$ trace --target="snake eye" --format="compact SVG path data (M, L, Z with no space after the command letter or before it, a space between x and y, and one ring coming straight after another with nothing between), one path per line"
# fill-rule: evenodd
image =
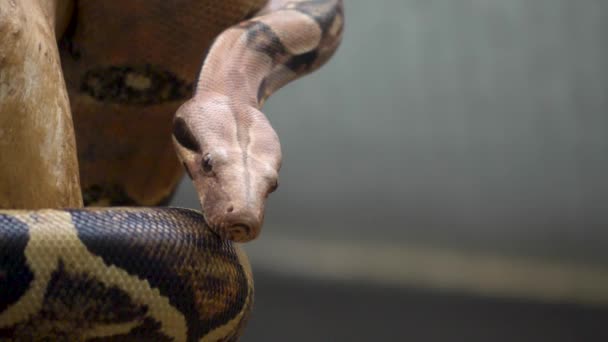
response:
M269 194L277 190L278 186L278 182L276 179L271 185L269 189Z
M202 167L204 172L207 173L211 173L213 170L212 159L210 155L211 154L205 154L202 160Z

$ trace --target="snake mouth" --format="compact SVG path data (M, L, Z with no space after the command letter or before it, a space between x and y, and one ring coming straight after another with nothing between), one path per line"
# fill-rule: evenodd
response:
M227 229L227 239L237 242L246 242L251 240L254 238L251 233L252 230L250 226L244 223L238 223L231 226Z
M227 224L224 228L224 233L227 239L237 242L247 242L256 238L259 234L262 223L260 219L257 219L253 213L246 211L236 211L229 214Z
M244 213L233 215L230 214L225 217L223 222L215 224L212 220L205 219L208 227L223 240L228 240L241 243L250 241L256 238L260 232L262 224L261 220L256 219L251 215L246 215Z

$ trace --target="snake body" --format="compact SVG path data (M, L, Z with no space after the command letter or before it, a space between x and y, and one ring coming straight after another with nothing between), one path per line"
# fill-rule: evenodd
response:
M22 211L7 211L0 214L0 333L0 339L34 340L44 337L69 341L88 339L96 341L117 340L168 341L229 340L236 337L242 328L252 303L253 285L247 259L237 246L220 239L206 228L199 213L190 210L170 208L114 208L98 209Z
M275 190L282 156L278 137L261 111L264 101L281 86L320 67L331 57L341 41L343 22L342 0L271 1L243 0L204 3L210 11L205 20L226 16L214 24L201 25L215 40L201 43L207 52L175 39L175 32L159 23L157 31L165 34L148 38L146 27L134 28L134 38L151 44L149 50L131 49L118 37L91 34L103 22L128 23L128 15L109 17L119 2L76 1L75 18L63 21L59 12L49 16L59 22L54 30L66 31L55 54L62 54L62 68L28 89L28 78L13 78L24 82L23 94L41 92L40 109L26 96L13 98L3 92L2 80L23 71L18 46L36 49L31 40L23 40L20 26L6 19L11 10L17 13L14 18L24 17L28 3L43 14L51 13L39 0L24 0L21 16L16 2L0 3L0 44L14 44L9 65L0 52L0 124L9 126L8 132L22 132L31 145L38 146L37 135L28 133L31 126L9 118L7 109L24 110L24 115L48 109L47 99L54 101L65 118L65 98L60 87L55 95L43 83L59 80L63 71L72 109L85 202L101 205L153 205L170 194L180 176L177 167L183 167L197 189L203 212L173 208L115 207L78 209L82 199L73 194L79 187L77 169L56 167L46 173L50 157L38 163L39 153L6 147L0 143L0 158L19 161L47 175L40 180L6 168L0 169L0 207L11 210L0 210L0 340L227 341L238 340L253 304L253 281L246 255L231 241L248 241L257 237L263 222L265 199ZM153 24L172 8L167 2L134 0L124 5ZM53 131L55 140L64 142L53 150L69 163L75 155L70 123L60 123L61 129ZM184 0L175 6L189 25L201 26L194 8L201 9L198 1ZM205 59L196 80L191 60L197 52ZM59 60L45 53L51 72ZM168 153L167 142L178 152ZM182 63L179 56L189 56L189 61ZM111 113L106 123L100 114ZM182 26L177 33L189 32ZM69 207L73 209L37 209Z

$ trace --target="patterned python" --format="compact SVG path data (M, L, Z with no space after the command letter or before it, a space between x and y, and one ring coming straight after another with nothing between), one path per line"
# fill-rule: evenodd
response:
M281 159L279 139L261 110L264 101L283 85L322 66L333 54L341 41L344 20L342 0L178 0L174 1L154 0L0 0L0 209L0 312L0 340L179 341L237 341L253 305L253 281L247 257L233 241L244 242L258 237L263 222L265 200L276 188ZM197 190L204 214L186 209L138 206L156 205L169 198L185 169ZM81 208L83 204L113 206L108 208Z

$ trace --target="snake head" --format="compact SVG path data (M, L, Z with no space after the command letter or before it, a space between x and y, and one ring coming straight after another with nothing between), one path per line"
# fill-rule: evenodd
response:
M195 186L206 221L210 228L223 237L238 242L250 241L259 235L263 223L266 198L278 187L278 174L281 163L281 150L278 137L265 116L256 108L249 105L236 103L227 97L215 94L198 95L179 108L173 121L173 140L178 156Z

